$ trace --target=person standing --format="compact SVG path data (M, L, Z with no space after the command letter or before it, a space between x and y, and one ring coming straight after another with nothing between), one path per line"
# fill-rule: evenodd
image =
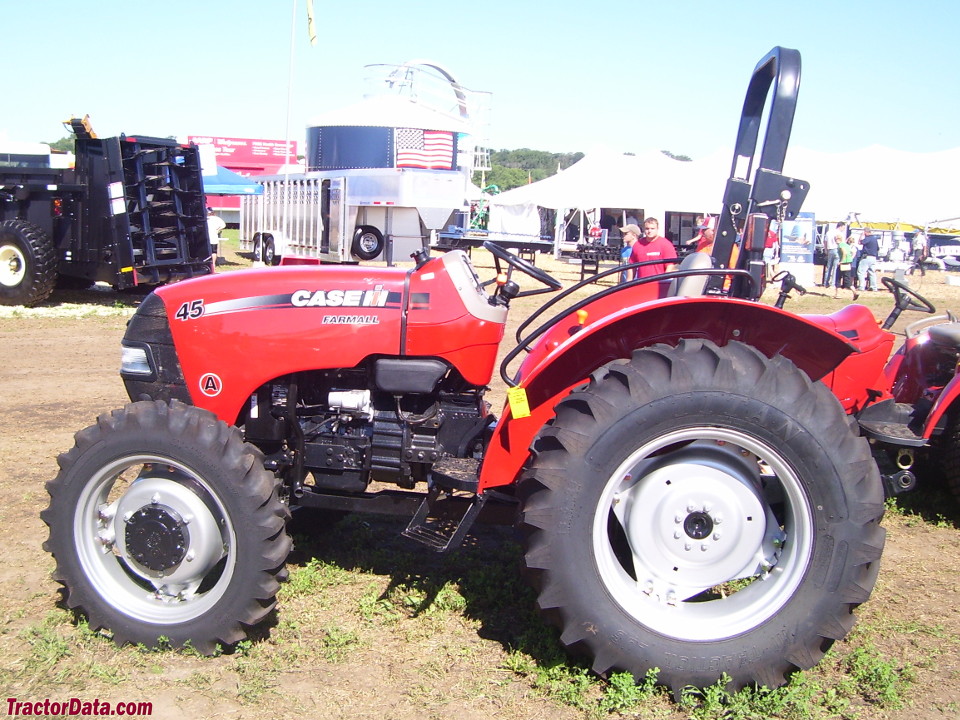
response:
M925 233L921 230L916 233L912 241L912 254L913 260L916 266L920 271L921 275L925 275L925 269L923 263L927 256L927 239Z
M699 252L712 253L715 237L715 228L716 218L712 216L706 216L698 227L699 233L690 240L685 243L688 245L694 245L694 252Z
M861 251L857 269L857 275L858 285L861 291L866 290L873 291L877 289L874 267L877 261L879 253L879 238L871 229L867 228L861 242Z
M622 233L622 245L620 253L622 266L631 262L631 256L633 247L639 237L639 233L631 230ZM625 270L620 273L620 283L629 281L629 272ZM627 225L626 228L634 228L639 232L639 228L635 225Z
M826 233L824 239L825 263L822 281L822 287L835 287L837 283L837 273L839 261L839 247L841 243L845 243L846 237L846 226L844 222L839 222L834 231Z
M208 236L211 249L211 260L214 266L217 266L220 237L222 230L226 228L226 224L224 220L215 214L213 208L207 207L207 224Z
M838 297L839 289L850 289L854 301L858 299L859 294L853 286L853 275L852 264L856 251L854 237L851 235L843 242L838 245L838 272L834 298Z
M779 256L780 240L779 233L780 225L774 221L771 221L765 237L763 253L763 257L765 276L765 282L771 282L776 273Z
M629 224L621 228L621 234L632 232L639 236L631 251L630 262L632 263L656 260L663 260L662 263L636 268L635 277L642 278L648 277L665 272L669 269L673 269L674 265L671 261L677 259L676 249L671 241L659 234L659 223L656 218L648 217L643 221L643 233L641 237L639 227L634 224Z

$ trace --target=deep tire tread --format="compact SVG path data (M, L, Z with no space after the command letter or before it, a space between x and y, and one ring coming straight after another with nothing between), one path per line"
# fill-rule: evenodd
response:
M631 657L626 663L622 652L612 657L604 643L580 631L587 617L578 617L567 588L555 579L567 558L558 557L551 544L564 504L578 481L571 480L566 469L583 456L613 422L625 421L632 409L653 400L693 392L729 392L753 398L777 398L776 407L752 407L764 415L758 419L769 427L782 415L777 408L788 408L791 421L775 431L796 436L803 427L823 427L822 437L835 439L834 447L823 447L840 475L840 503L830 510L833 521L852 525L851 534L859 539L851 549L832 596L833 609L821 616L814 631L797 630L792 643L782 651L779 663L769 663L770 657L731 674L735 688L750 684L778 687L794 670L812 668L833 641L844 637L854 625L853 609L868 598L875 582L884 541L884 530L878 525L884 510L882 488L867 442L854 435L835 398L823 384L813 382L784 357L768 358L748 345L734 342L721 348L708 341L684 339L675 347L659 345L635 351L629 361L615 361L594 373L589 382L558 403L555 418L534 441L532 462L518 489L524 506L520 523L526 538L526 565L530 579L539 593L538 604L549 622L559 625L567 650L593 656L593 669L603 675L614 669L630 671L640 679L648 668L659 666L657 657ZM659 680L678 692L691 682L709 684L720 674L662 670Z
M95 424L76 433L74 447L57 457L61 472L45 485L52 501L40 516L50 529L43 548L52 554L57 564L52 577L64 587L66 607L86 615L92 629L108 629L119 646L128 643L156 644L158 635L165 635L174 647L181 647L188 642L199 652L212 655L219 644L232 645L246 637L246 628L261 623L275 605L279 582L286 577L285 560L293 545L285 530L290 511L279 499L278 482L261 464L262 453L254 446L244 443L239 430L220 421L211 413L179 402L143 401L100 415ZM144 622L133 628L117 627L111 619L115 614L83 579L81 568L72 549L72 526L62 519L70 517L71 508L64 507L70 487L81 480L71 477L71 472L79 461L117 433L141 434L145 437L192 438L232 473L243 504L242 516L233 519L236 532L253 539L254 556L237 557L238 573L252 575L235 592L246 593L246 600L232 617L222 617L216 608L207 613L202 631L195 631L188 636L177 634L177 625L158 632Z
M53 292L57 278L57 257L53 244L42 229L33 223L19 219L0 222L0 244L3 244L3 236L12 236L13 244L26 245L21 248L28 265L28 273L18 287L5 290L0 297L0 304L33 306L47 299Z

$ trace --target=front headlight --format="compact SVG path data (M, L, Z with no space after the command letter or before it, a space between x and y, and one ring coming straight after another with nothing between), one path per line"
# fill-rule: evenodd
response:
M154 374L146 347L136 347L122 346L121 366L120 371L122 376L150 377Z

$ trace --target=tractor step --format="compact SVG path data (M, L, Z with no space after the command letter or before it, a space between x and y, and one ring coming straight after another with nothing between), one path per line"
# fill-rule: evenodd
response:
M867 407L857 418L864 436L897 446L920 447L927 445L927 440L921 435L923 424L914 414L916 409L911 405L888 400Z
M435 512L445 502L439 499L441 488L432 486L416 513L402 534L406 537L421 543L437 552L445 552L458 548L486 503L487 495L476 495L459 518L442 512Z
M478 485L478 479L479 461L472 458L443 458L433 465L431 472L432 484L449 489L476 492Z

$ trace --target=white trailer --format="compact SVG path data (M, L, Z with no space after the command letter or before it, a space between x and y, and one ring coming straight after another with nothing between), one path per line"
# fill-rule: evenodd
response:
M427 244L432 234L448 225L454 212L467 210L467 178L466 173L402 168L370 168L329 171L319 171L260 179L264 188L263 195L242 197L240 225L240 249L253 252L255 259L270 264L278 264L283 256L307 257L332 262L352 262L378 259L390 262L404 259Z

